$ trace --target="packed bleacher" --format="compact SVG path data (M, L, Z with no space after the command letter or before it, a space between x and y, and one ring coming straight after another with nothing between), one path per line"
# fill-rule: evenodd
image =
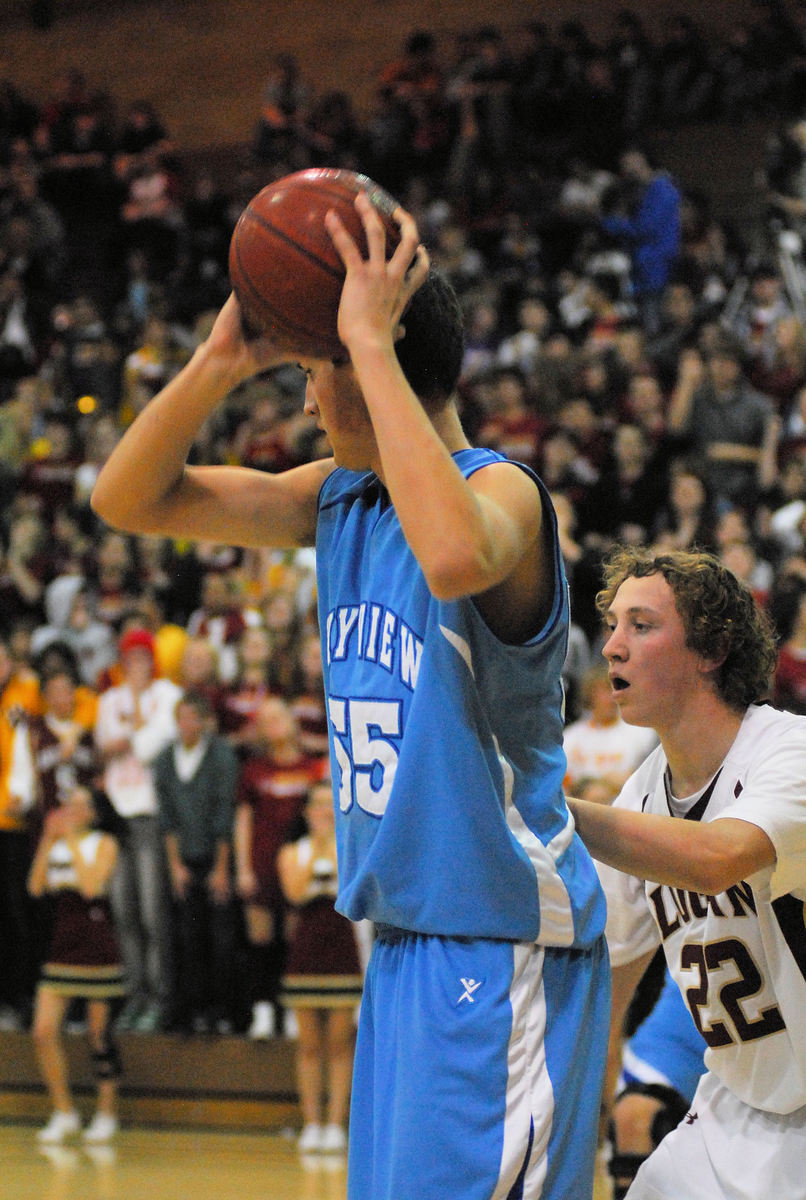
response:
M598 43L580 22L533 23L512 37L493 24L444 41L422 29L405 36L397 60L378 64L374 104L360 118L347 91L317 95L292 56L277 54L244 139L251 148L220 172L184 154L147 98L123 109L74 68L42 96L23 95L12 77L0 82L0 630L1 960L16 964L0 983L0 1024L28 1021L41 932L24 892L26 857L45 807L79 779L78 748L86 750L86 778L103 792L110 692L127 685L125 650L147 653L156 679L205 701L207 726L234 751L239 773L230 800L235 838L239 810L294 769L296 804L325 769L326 725L320 688L312 557L125 536L101 526L89 506L94 479L121 432L192 354L228 293L227 248L237 216L256 189L294 170L325 165L358 169L391 190L415 216L434 263L454 283L467 319L459 406L469 437L535 467L554 496L572 599L573 629L566 666L569 722L581 713L580 684L602 644L594 602L602 557L615 541L712 550L749 585L771 614L781 639L773 702L806 713L806 307L801 235L806 233L806 34L781 4L759 6L758 21L721 36L680 17L653 40L634 10L619 14L610 39ZM283 1013L265 1014L277 991L282 949L243 923L248 894L236 846L228 865L232 918L223 935L233 978L251 983L180 1004L175 979L148 980L122 1023L142 1030L176 1022L193 1028L280 1029ZM194 463L238 462L272 473L329 453L314 423L302 413L303 375L291 367L240 387L209 423L193 449ZM710 202L707 162L698 189L683 188L652 149L658 132L697 122L740 123L754 117L770 122L761 219L751 225L721 219ZM180 874L169 861L164 877L174 902L144 930L170 976ZM54 677L71 683L68 709L52 694ZM161 727L162 747L179 735L169 721ZM163 821L153 863L171 831ZM220 962L210 961L210 980L222 979ZM143 811L159 820L157 796Z

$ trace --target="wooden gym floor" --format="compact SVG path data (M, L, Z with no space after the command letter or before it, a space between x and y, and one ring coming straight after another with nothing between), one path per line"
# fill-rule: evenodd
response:
M111 1146L87 1150L78 1142L44 1150L35 1143L35 1127L31 1125L0 1125L0 1192L5 1200L343 1200L346 1195L344 1157L300 1160L292 1137L227 1131L125 1128Z
M121 1035L119 1043L125 1067L120 1102L122 1130L111 1146L86 1151L79 1139L45 1152L34 1137L49 1115L49 1104L36 1068L29 1034L0 1033L0 1200L347 1200L344 1156L299 1156L294 1143L301 1123L294 1083L294 1043L280 1037L257 1043L244 1038L184 1038L174 1035ZM94 1093L85 1038L67 1035L66 1046L77 1105L85 1122L91 1116ZM604 1173L600 1169L593 1197L577 1197L573 1200L611 1200ZM438 1200L463 1200L459 1197L442 1197Z
M6 1200L346 1200L345 1160L342 1156L298 1156L291 1134L225 1131L140 1128L123 1128L112 1146L85 1150L79 1143L43 1150L35 1144L35 1126L29 1123L0 1123L0 1194ZM602 1171L598 1174L592 1200L608 1200L610 1194ZM445 1196L442 1200L462 1200Z

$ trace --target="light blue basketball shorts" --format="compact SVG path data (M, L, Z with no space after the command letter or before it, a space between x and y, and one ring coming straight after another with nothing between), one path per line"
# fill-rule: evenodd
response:
M610 972L603 937L589 950L569 950L496 940L443 938L381 928L372 951L363 995L356 1051L350 1127L348 1200L579 1200L591 1196L610 1011Z

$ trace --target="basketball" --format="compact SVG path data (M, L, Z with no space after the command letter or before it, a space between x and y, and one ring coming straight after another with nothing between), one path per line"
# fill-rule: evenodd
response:
M399 228L391 216L398 202L368 177L345 169L315 168L294 173L260 190L247 205L234 228L229 251L230 282L240 304L247 336L264 334L303 357L334 358L345 352L337 331L337 315L345 270L325 225L325 214L333 208L364 255L367 251L363 225L353 203L363 189L381 216L386 230L387 259L399 241Z

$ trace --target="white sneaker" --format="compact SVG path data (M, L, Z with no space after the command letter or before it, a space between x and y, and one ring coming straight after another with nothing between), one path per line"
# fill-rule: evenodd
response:
M289 1008L284 1011L284 1034L287 1039L296 1041L299 1037L299 1028L297 1016L294 1010Z
M273 1036L275 1031L275 1015L273 1005L267 1001L258 1001L253 1008L253 1020L247 1036L251 1039L267 1039Z
M117 1118L109 1114L97 1112L83 1133L83 1141L92 1144L102 1144L110 1141L118 1131L119 1126Z
M305 1154L315 1153L321 1150L323 1130L321 1125L310 1123L305 1125L297 1141L297 1147L300 1153Z
M9 1006L0 1006L0 1032L21 1032L24 1028L24 1024L19 1014L16 1010Z
M75 1135L80 1131L81 1124L79 1115L77 1111L73 1110L68 1112L57 1111L52 1114L46 1126L37 1132L37 1141L45 1145L57 1145L63 1142L67 1137Z
M80 1166L80 1155L76 1149L62 1145L50 1145L40 1143L37 1148L37 1152L62 1174L75 1170Z
M343 1153L347 1147L347 1139L345 1131L340 1125L331 1123L326 1125L322 1131L320 1146L320 1151L324 1153Z
M87 1143L84 1147L84 1153L89 1160L99 1169L107 1168L115 1164L117 1160L117 1152L113 1145L109 1144L93 1144Z

